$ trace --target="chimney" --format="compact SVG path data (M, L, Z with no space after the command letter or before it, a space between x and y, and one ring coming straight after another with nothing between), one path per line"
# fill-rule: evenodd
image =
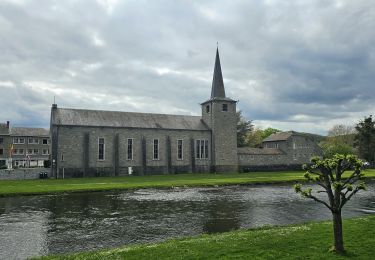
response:
M9 129L10 123L11 122L7 121L7 129Z

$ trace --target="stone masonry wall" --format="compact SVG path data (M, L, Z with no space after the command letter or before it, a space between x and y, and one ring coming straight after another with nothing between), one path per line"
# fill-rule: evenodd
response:
M278 170L301 170L303 164L310 162L311 157L316 156L321 156L321 150L310 138L303 136L298 135L294 135L285 141L280 141L268 142L264 143L264 149L275 148L279 149L286 154L275 155L265 154L239 154L238 159L241 171L255 171Z
M46 172L50 178L50 169L44 168L25 168L23 169L17 169L9 171L10 170L0 170L0 179L3 180L14 180L33 179L39 179L39 176L40 172Z
M213 145L212 149L213 151L213 161L215 165L215 171L220 172L236 172L238 168L237 145L236 120L236 103L234 102L214 100L203 104L202 107L202 118L212 130ZM228 105L228 111L223 111L223 104ZM209 110L207 113L207 106L209 106Z
M240 154L238 155L239 161L239 165L245 166L250 165L276 165L283 164L287 161L288 157L286 154L274 155L267 155L257 154L253 155L249 154Z
M61 177L63 170L65 176L79 177L84 175L85 160L88 160L86 176L114 176L117 171L119 176L128 174L128 167L131 166L134 170L134 174L156 174L186 172L209 172L211 163L210 159L195 159L193 164L192 159L191 140L202 139L207 139L211 143L211 135L210 131L169 130L161 129L134 129L124 128L65 126L59 126L57 152L57 162L58 176ZM105 142L105 160L98 160L98 138L104 138ZM153 160L153 139L159 139L159 160ZM183 157L181 161L177 159L177 139L183 139ZM128 160L127 155L127 142L130 137L133 141L133 156L132 160ZM88 135L88 152L87 159L84 158L85 150L84 146L85 138L85 134ZM145 140L146 156L144 161L142 140ZM118 162L117 170L115 167L117 160ZM210 148L208 153L211 154Z

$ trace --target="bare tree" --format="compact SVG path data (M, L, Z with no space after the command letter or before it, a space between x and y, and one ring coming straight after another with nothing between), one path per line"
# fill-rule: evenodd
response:
M318 157L314 157L311 159L312 163L311 165L303 165L306 172L304 176L308 181L313 181L319 185L322 189L315 192L318 193L326 193L327 195L328 201L320 198L312 193L312 189L310 188L303 190L301 184L295 184L294 187L295 191L304 197L309 198L324 205L331 211L333 218L334 241L333 250L339 253L344 253L344 247L342 223L341 211L344 205L360 190L365 190L365 186L364 182L356 184L364 175L361 173L362 161L357 159L354 155L346 155L336 154L330 159L321 159ZM342 177L345 171L352 171L346 178Z
M322 149L325 158L332 158L334 154L338 153L346 155L347 154L355 154L356 152L354 148L354 140L356 131L354 126L340 124L332 127L328 132L328 136L324 140L319 143L319 145Z
M328 132L328 136L338 136L351 135L356 133L355 127L350 125L349 125L337 124L339 125L334 125Z

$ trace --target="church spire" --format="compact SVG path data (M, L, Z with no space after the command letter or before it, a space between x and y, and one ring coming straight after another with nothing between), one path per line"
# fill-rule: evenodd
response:
M214 71L212 85L211 95L211 99L216 98L225 98L225 92L222 74L220 60L218 48L217 47L215 64Z

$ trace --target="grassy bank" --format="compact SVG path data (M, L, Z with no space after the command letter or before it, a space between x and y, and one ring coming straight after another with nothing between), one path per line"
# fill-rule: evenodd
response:
M223 185L246 184L278 183L304 180L302 171L286 172L269 172L222 174L189 174L167 175L143 176L110 177L90 178L58 179L36 180L6 180L0 181L0 196L10 196L54 193L63 192L102 191L106 190L127 189L161 187L190 186L204 186ZM367 177L375 178L375 170L367 170L365 173Z
M128 246L114 249L68 255L42 257L41 259L149 259L374 259L375 251L375 238L374 234L375 226L375 216L344 220L344 239L347 252L345 256L339 256L334 253L328 251L332 243L332 222L325 222L311 223L299 225L294 225L282 227L268 227L259 229L243 230L219 234L205 235L191 238L177 239L155 244Z

